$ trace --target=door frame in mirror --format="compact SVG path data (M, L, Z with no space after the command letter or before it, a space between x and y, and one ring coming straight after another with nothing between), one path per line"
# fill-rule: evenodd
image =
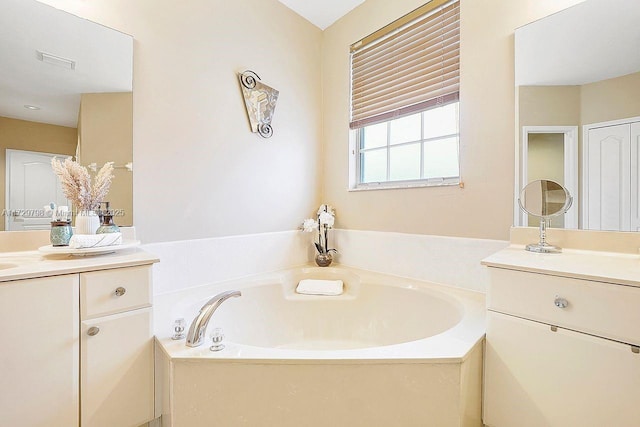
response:
M522 126L522 131L520 144L518 145L519 149L517 153L514 194L514 226L527 226L527 214L520 209L518 203L518 199L521 191L528 182L528 170L527 166L528 158L528 142L530 134L539 134L544 133L559 134L563 134L564 170L563 185L574 198L573 208L566 212L564 228L578 229L578 200L574 200L578 195L578 126Z

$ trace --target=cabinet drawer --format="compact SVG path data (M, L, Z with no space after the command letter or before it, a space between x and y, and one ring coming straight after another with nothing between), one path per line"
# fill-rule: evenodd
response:
M151 266L141 266L84 273L80 273L81 319L86 319L120 312L138 308L151 306Z
M491 281L487 299L488 309L571 329L624 342L640 345L640 288L526 272L494 268L490 268ZM557 296L569 302L565 308L558 308L555 303Z

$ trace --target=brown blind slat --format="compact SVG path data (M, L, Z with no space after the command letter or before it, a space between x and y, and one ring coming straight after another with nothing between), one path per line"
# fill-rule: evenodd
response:
M444 43L448 43L447 48L443 49L439 46L431 46L425 45L414 47L410 49L406 49L398 50L392 57L391 55L383 60L378 62L378 68L374 70L370 68L364 69L353 69L353 78L354 82L359 82L365 79L372 79L380 73L385 73L399 68L399 66L407 66L404 64L398 64L395 59L398 55L402 55L407 63L412 63L417 60L430 60L439 58L442 55L449 55L454 52L459 57L459 35L457 34L449 40L444 40Z
M391 120L405 116L410 115L433 108L439 107L459 101L459 94L457 92L444 96L430 99L430 100L411 105L389 112L367 117L366 119L356 120L354 123L353 129L361 128L366 126Z
M401 77L403 81L418 79L419 80L426 80L432 74L438 71L446 70L452 67L458 67L459 62L457 53L452 53L436 60L426 61L416 61L405 65L403 69L388 73L379 76L375 84L364 81L354 82L352 90L354 95L363 97L364 98L368 92L372 91L383 90L384 86L397 84L397 80Z
M394 31L351 51L351 113L350 128L354 129L415 113L419 111L458 101L459 94L459 0L453 0L424 14Z
M456 8L451 11L452 16L443 17L436 25L431 25L434 23L427 23L415 28L407 28L412 31L405 33L399 33L392 37L383 40L384 42L373 44L373 48L364 47L357 51L353 52L355 62L362 61L376 60L387 52L388 46L392 44L399 46L409 45L413 43L435 42L434 37L437 34L445 34L459 27L457 18L458 12Z

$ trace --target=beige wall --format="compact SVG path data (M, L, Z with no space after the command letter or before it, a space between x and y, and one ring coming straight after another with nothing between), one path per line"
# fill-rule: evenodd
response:
M519 122L520 126L578 126L580 122L580 118L581 86L521 86L518 88L519 94L518 100L519 104Z
M461 0L461 132L460 153L461 175L466 188L451 187L348 192L349 45L386 24L421 5L422 0L368 0L324 32L323 48L324 188L324 200L338 208L337 225L343 228L502 239L508 239L513 217L513 206L515 131L515 85L514 81L513 34L516 28L579 2L579 0Z
M424 0L368 0L323 33L274 0L192 0L188 2L109 0L46 0L47 3L134 35L134 201L136 224L145 242L293 229L314 211L321 199L338 207L337 226L345 228L506 239L512 222L515 132L513 34L515 28L572 5L581 0L463 0L461 26L461 167L465 188L452 187L358 192L347 192L348 174L349 45L422 4ZM268 84L281 91L274 119L275 137L265 141L249 132L234 72L249 68L257 72Z
M110 208L121 210L125 215L115 217L114 222L118 225L133 225L133 217L132 195L133 189L133 174L122 166L133 160L132 131L132 93L96 93L82 95L78 127L80 147L80 163L86 166L91 163L96 163L98 168L110 161L114 162L114 178L106 201L110 202Z
M519 126L541 126L582 125L640 116L640 72L579 86L522 86L518 87L519 95Z
M580 108L582 125L589 124L620 119L640 116L640 72L616 78L605 80L581 86L581 101Z
M322 32L276 0L191 0L184 2L161 0L46 0L44 2L132 35L134 39L134 67L133 98L134 126L133 175L135 222L140 237L145 243L294 229L320 205L321 118L320 57ZM236 74L247 69L253 70L269 85L281 91L273 120L274 136L268 140L251 133Z
M75 155L78 137L76 128L72 128L39 123L0 117L0 185L2 189L0 192L0 202L2 207L5 208L6 162L6 149L13 149L65 155ZM4 217L0 222L0 230L4 230Z

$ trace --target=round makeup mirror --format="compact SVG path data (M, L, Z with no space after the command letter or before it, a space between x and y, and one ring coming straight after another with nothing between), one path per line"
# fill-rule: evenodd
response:
M559 247L551 245L546 242L546 232L547 222L550 218L561 215L568 211L572 204L573 200L567 189L560 184L556 182L548 180L537 180L526 185L521 192L518 201L519 205L522 210L530 215L535 216L540 218L540 242L533 244L526 245L526 250L541 253L556 253L562 251Z

